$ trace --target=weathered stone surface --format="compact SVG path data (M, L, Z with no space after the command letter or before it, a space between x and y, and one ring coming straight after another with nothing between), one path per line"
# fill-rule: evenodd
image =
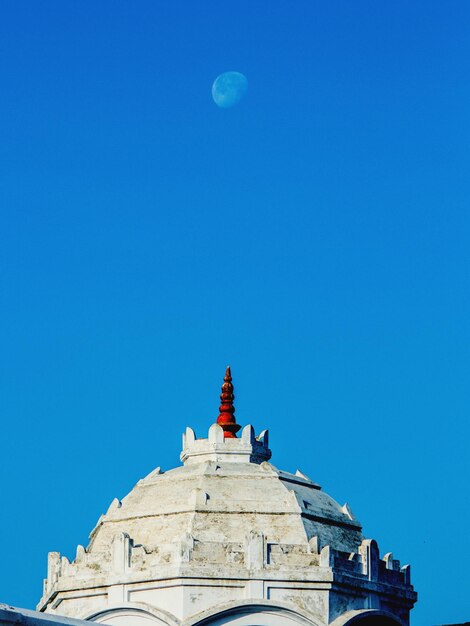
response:
M78 546L75 560L71 561L55 552L49 554L48 576L39 608L43 611L121 625L121 620L133 611L132 626L149 619L169 625L178 622L195 623L205 615L212 615L244 606L247 613L255 611L254 606L279 607L294 620L327 625L350 611L381 610L405 625L416 596L409 582L409 572L389 553L381 560L375 540L364 540L360 525L348 505L341 506L303 473L289 474L271 465L267 430L257 439L251 426L244 427L241 438L224 439L222 428L214 423L206 439L198 439L189 427L183 437L182 466L164 473L158 468L142 479L122 501L114 499L91 533L89 547Z

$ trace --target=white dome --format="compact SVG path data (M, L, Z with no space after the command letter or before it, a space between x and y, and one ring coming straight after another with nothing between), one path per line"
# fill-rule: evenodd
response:
M375 540L363 539L360 525L347 505L341 506L300 471L293 474L279 470L269 462L271 457L266 430L257 437L249 424L237 439L240 427L234 419L233 388L228 368L222 390L220 412L217 422L210 427L207 438L197 439L193 430L188 427L183 437L182 466L164 473L158 468L141 480L122 501L115 499L91 533L88 548L78 546L76 557L72 562L55 551L49 554L48 574L39 608L44 611L94 620L118 626L152 626L206 626L213 620L215 626L227 619L238 626L280 626L293 615L295 624L326 625L341 615L356 611L383 610L404 619L417 598L409 581L409 566L402 567L390 552L381 560ZM239 622L234 621L233 611L237 612Z
M302 473L292 474L279 470L266 460L271 455L267 445L267 433L263 434L261 441L255 438L251 426L246 426L240 439L224 439L222 427L214 424L207 439L196 439L192 430L187 429L182 457L185 462L184 466L165 472L158 469L139 482L121 502L114 502L93 533L88 553L107 552L117 533L124 532L131 536L135 545L141 545L146 554L154 553L154 562L170 560L175 544L187 541L188 536L192 537L194 557L198 551L206 555L204 559L220 559L220 550L227 549L227 559L231 558L228 545L244 544L248 530L264 535L266 543L304 546L307 551L309 541L316 537L316 550L326 545L338 550L350 552L356 550L362 539L361 528L347 506L342 507Z

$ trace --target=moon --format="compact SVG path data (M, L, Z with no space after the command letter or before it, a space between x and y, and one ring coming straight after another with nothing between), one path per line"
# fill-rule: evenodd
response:
M212 86L212 96L215 103L222 108L229 108L239 103L246 93L248 85L248 82L246 78L242 73L235 71L230 71L221 74L216 78Z

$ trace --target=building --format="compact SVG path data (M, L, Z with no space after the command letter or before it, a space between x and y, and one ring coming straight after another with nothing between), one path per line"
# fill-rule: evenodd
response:
M182 466L163 472L158 467L138 483L122 501L115 499L91 533L88 547L78 546L73 562L56 552L49 553L48 573L38 611L67 618L64 623L72 624L78 619L120 626L217 626L228 623L232 626L285 626L408 625L410 611L417 597L410 582L410 567L404 566L389 553L381 558L376 541L363 538L360 524L347 504L341 506L300 470L293 474L278 469L269 462L271 457L267 430L256 436L250 424L243 428L235 422L231 373L228 367L222 388L219 418L209 429L207 438L198 439L191 427L183 434Z

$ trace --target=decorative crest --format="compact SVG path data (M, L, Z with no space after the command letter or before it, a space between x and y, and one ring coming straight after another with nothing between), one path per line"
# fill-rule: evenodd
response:
M234 398L232 380L230 367L227 367L224 379L224 382L221 389L222 392L220 396L221 404L219 408L220 413L217 419L217 423L221 426L224 432L224 438L236 438L236 432L240 431L241 426L237 424L234 416L235 408L233 404Z

